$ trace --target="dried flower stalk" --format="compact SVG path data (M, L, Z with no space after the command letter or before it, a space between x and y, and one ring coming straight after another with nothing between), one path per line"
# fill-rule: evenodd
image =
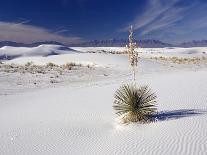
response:
M128 54L129 61L132 68L133 74L133 78L135 82L136 78L136 74L135 76L136 72L136 68L138 63L138 52L137 52L134 50L138 47L137 46L136 42L133 42L134 38L133 40L133 26L131 26L129 32L129 45L126 45Z

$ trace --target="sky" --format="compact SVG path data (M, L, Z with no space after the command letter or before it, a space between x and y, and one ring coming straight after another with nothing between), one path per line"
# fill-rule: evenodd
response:
M134 35L135 39L155 39L174 44L187 41L207 39L207 0L0 0L0 41L12 41L28 43L39 41L58 41L66 44L75 43L79 43L85 41L99 39L106 39L119 38L127 39L129 26L133 24L134 30Z

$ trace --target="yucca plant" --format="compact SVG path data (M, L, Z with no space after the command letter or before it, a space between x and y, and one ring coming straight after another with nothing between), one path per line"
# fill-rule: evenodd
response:
M117 115L121 117L124 123L136 122L140 122L144 123L152 121L151 116L151 115L157 111L156 106L155 108L156 100L157 96L147 87L149 86L143 86L139 87L134 84L128 84L121 86L115 93L115 98L113 107L116 112Z

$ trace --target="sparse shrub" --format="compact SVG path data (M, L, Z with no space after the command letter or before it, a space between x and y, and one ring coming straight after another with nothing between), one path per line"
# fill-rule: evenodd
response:
M149 59L155 59L157 61L166 61L171 62L177 64L198 64L203 62L204 63L205 63L205 59L207 58L203 57L199 58L199 57L188 58L184 58L174 57L176 56L172 57L165 57L161 56L159 57L152 57Z
M8 70L14 68L13 65L14 64L9 64L4 66L6 70L7 69Z
M70 62L72 63L67 63L59 67L65 69L70 70L74 67L76 66L81 67L83 65L79 64L76 64L78 63Z
M82 66L79 64L77 64L73 62L70 62L72 63L68 63L72 66Z
M137 122L145 123L148 122L152 121L151 117L150 116L154 113L155 113L157 109L156 109L155 105L157 96L147 87L149 86L145 86L139 87L134 84L132 85L127 84L120 87L115 93L115 98L113 107L116 112L117 115L121 117L124 123Z
M33 66L33 62L31 61L29 62L28 62L24 65L27 67L31 66L32 64Z
M57 83L59 82L53 79L49 81L51 82L49 83L55 84L53 83Z
M63 69L71 70L72 69L72 65L73 66L75 65L72 63L67 63L63 65Z
M46 64L46 67L51 67L49 68L56 67L57 67L57 65L51 62L50 62Z
M61 70L58 71L60 75L63 75L63 71Z

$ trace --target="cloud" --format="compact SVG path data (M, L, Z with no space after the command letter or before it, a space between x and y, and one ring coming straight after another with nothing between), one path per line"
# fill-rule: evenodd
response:
M168 3L165 2L167 1L161 0L149 0L147 6L146 5L145 10L142 15L138 15L133 21L127 24L128 25L120 30L124 31L128 31L129 26L132 25L133 25L135 30L142 28L153 22L157 18L162 14L168 10L180 0L174 0L168 1Z
M207 15L206 17L207 11L207 4L202 4L199 2L195 2L197 3L194 3L189 6L185 7L180 13L178 10L176 14L173 14L170 16L176 18L180 19L178 23L176 21L172 21L172 23L165 26L160 29L155 29L154 31L150 31L150 29L146 28L147 29L148 29L147 35L148 34L155 32L160 33L160 35L158 35L156 34L158 39L162 39L167 40L166 38L168 36L172 41L174 38L174 42L185 41L187 41L197 39L207 39L206 34L207 36L207 30L206 32L207 24ZM167 23L166 20L165 23Z
M195 36L202 38L206 38L206 31L202 31L207 27L207 3L195 0L191 1L191 3L187 3L183 0L173 0L169 1L165 0L149 0L143 12L135 17L133 21L127 23L125 27L121 29L121 32L125 32L128 31L129 25L133 25L135 30L140 37L141 35L143 39L148 37L157 39L161 39L165 40L165 39L173 36L175 40L181 38L185 40L190 38L194 39Z
M183 15L184 12L189 9L189 7L185 7L181 8L171 7L173 8L168 8L168 10L167 10L161 14L152 22L147 25L146 24L143 28L143 32L142 30L141 35L149 34L151 32L162 29L168 27L173 26L175 23L180 21L183 20L184 16Z
M59 33L61 33L68 30L59 30L55 32L52 32L52 30L50 30L40 27L27 24L30 21L25 21L17 23L8 22L4 22L0 21L0 41L6 41L4 40L11 41L27 43L30 43L38 41L56 41L61 42L67 44L79 43L83 41L83 39L79 37L64 36Z

